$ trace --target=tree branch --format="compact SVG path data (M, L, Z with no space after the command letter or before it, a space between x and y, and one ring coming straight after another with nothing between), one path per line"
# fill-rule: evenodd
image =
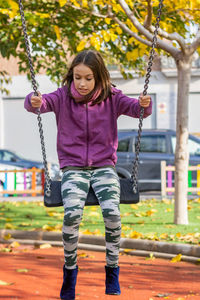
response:
M175 32L171 34L168 33L160 28L159 27L158 32L159 36L172 41L174 40L177 41L177 42L180 46L183 51L184 51L185 47L186 47L184 38L182 38L179 34ZM153 33L155 31L155 27L153 26L151 26L148 28L151 33Z
M147 29L149 29L152 23L152 14L153 10L152 9L151 0L147 0L147 15L145 19L144 24L143 26Z
M68 6L76 10L79 10L91 15L101 18L105 18L109 16L106 15L104 15L94 12L95 11L91 11L82 7L78 7L69 3L66 3L66 6Z
M200 45L200 27L199 25L196 37L197 38L193 41L195 42L192 42L190 46L189 47L189 48L192 54L193 53L194 53Z
M120 4L127 16L132 22L138 31L150 41L152 42L153 38L153 34L145 28L139 22L135 17L125 1L123 0L118 0ZM164 50L169 53L174 57L176 57L179 52L179 50L174 47L171 43L164 42L164 41L158 38L157 39L157 47L158 47Z

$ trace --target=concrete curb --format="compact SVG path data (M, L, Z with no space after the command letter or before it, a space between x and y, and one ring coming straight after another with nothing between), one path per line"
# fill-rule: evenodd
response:
M149 256L152 252L155 257L166 258L170 259L180 253L182 254L182 260L192 262L196 262L200 260L200 247L195 245L179 244L146 240L132 239L125 238L121 238L120 248L120 252L125 253L130 255L145 256ZM62 234L58 232L34 231L28 231L8 230L4 229L0 231L0 243L12 243L13 241L17 241L22 244L29 244L33 245L38 246L45 243L49 243L53 246L62 246ZM85 235L79 234L79 249L87 250L100 251L105 251L105 238L101 236L97 236ZM7 240L3 237L9 234L11 235L11 239Z

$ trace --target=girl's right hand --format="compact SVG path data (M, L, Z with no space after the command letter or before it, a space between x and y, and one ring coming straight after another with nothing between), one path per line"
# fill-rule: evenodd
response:
M36 108L40 108L42 104L42 94L41 96L40 92L38 92L38 96L35 96L34 93L31 97L31 103L32 107Z

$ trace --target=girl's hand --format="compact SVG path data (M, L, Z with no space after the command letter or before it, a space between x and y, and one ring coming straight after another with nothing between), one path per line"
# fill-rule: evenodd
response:
M41 96L40 92L38 92L38 96L35 96L34 93L31 97L31 103L32 107L36 108L40 108L42 104L42 94Z
M139 97L139 102L140 106L144 107L145 108L149 107L149 106L151 102L151 97L148 95L143 96L143 95L142 93Z

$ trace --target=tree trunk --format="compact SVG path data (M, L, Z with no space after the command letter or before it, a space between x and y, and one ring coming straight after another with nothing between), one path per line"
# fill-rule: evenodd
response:
M174 222L176 224L183 224L187 225L188 223L187 197L188 177L189 152L188 149L188 108L189 92L189 88L191 73L191 57L183 57L182 59L177 61L178 79L178 87L177 110L176 133L176 141L175 164L175 199Z

